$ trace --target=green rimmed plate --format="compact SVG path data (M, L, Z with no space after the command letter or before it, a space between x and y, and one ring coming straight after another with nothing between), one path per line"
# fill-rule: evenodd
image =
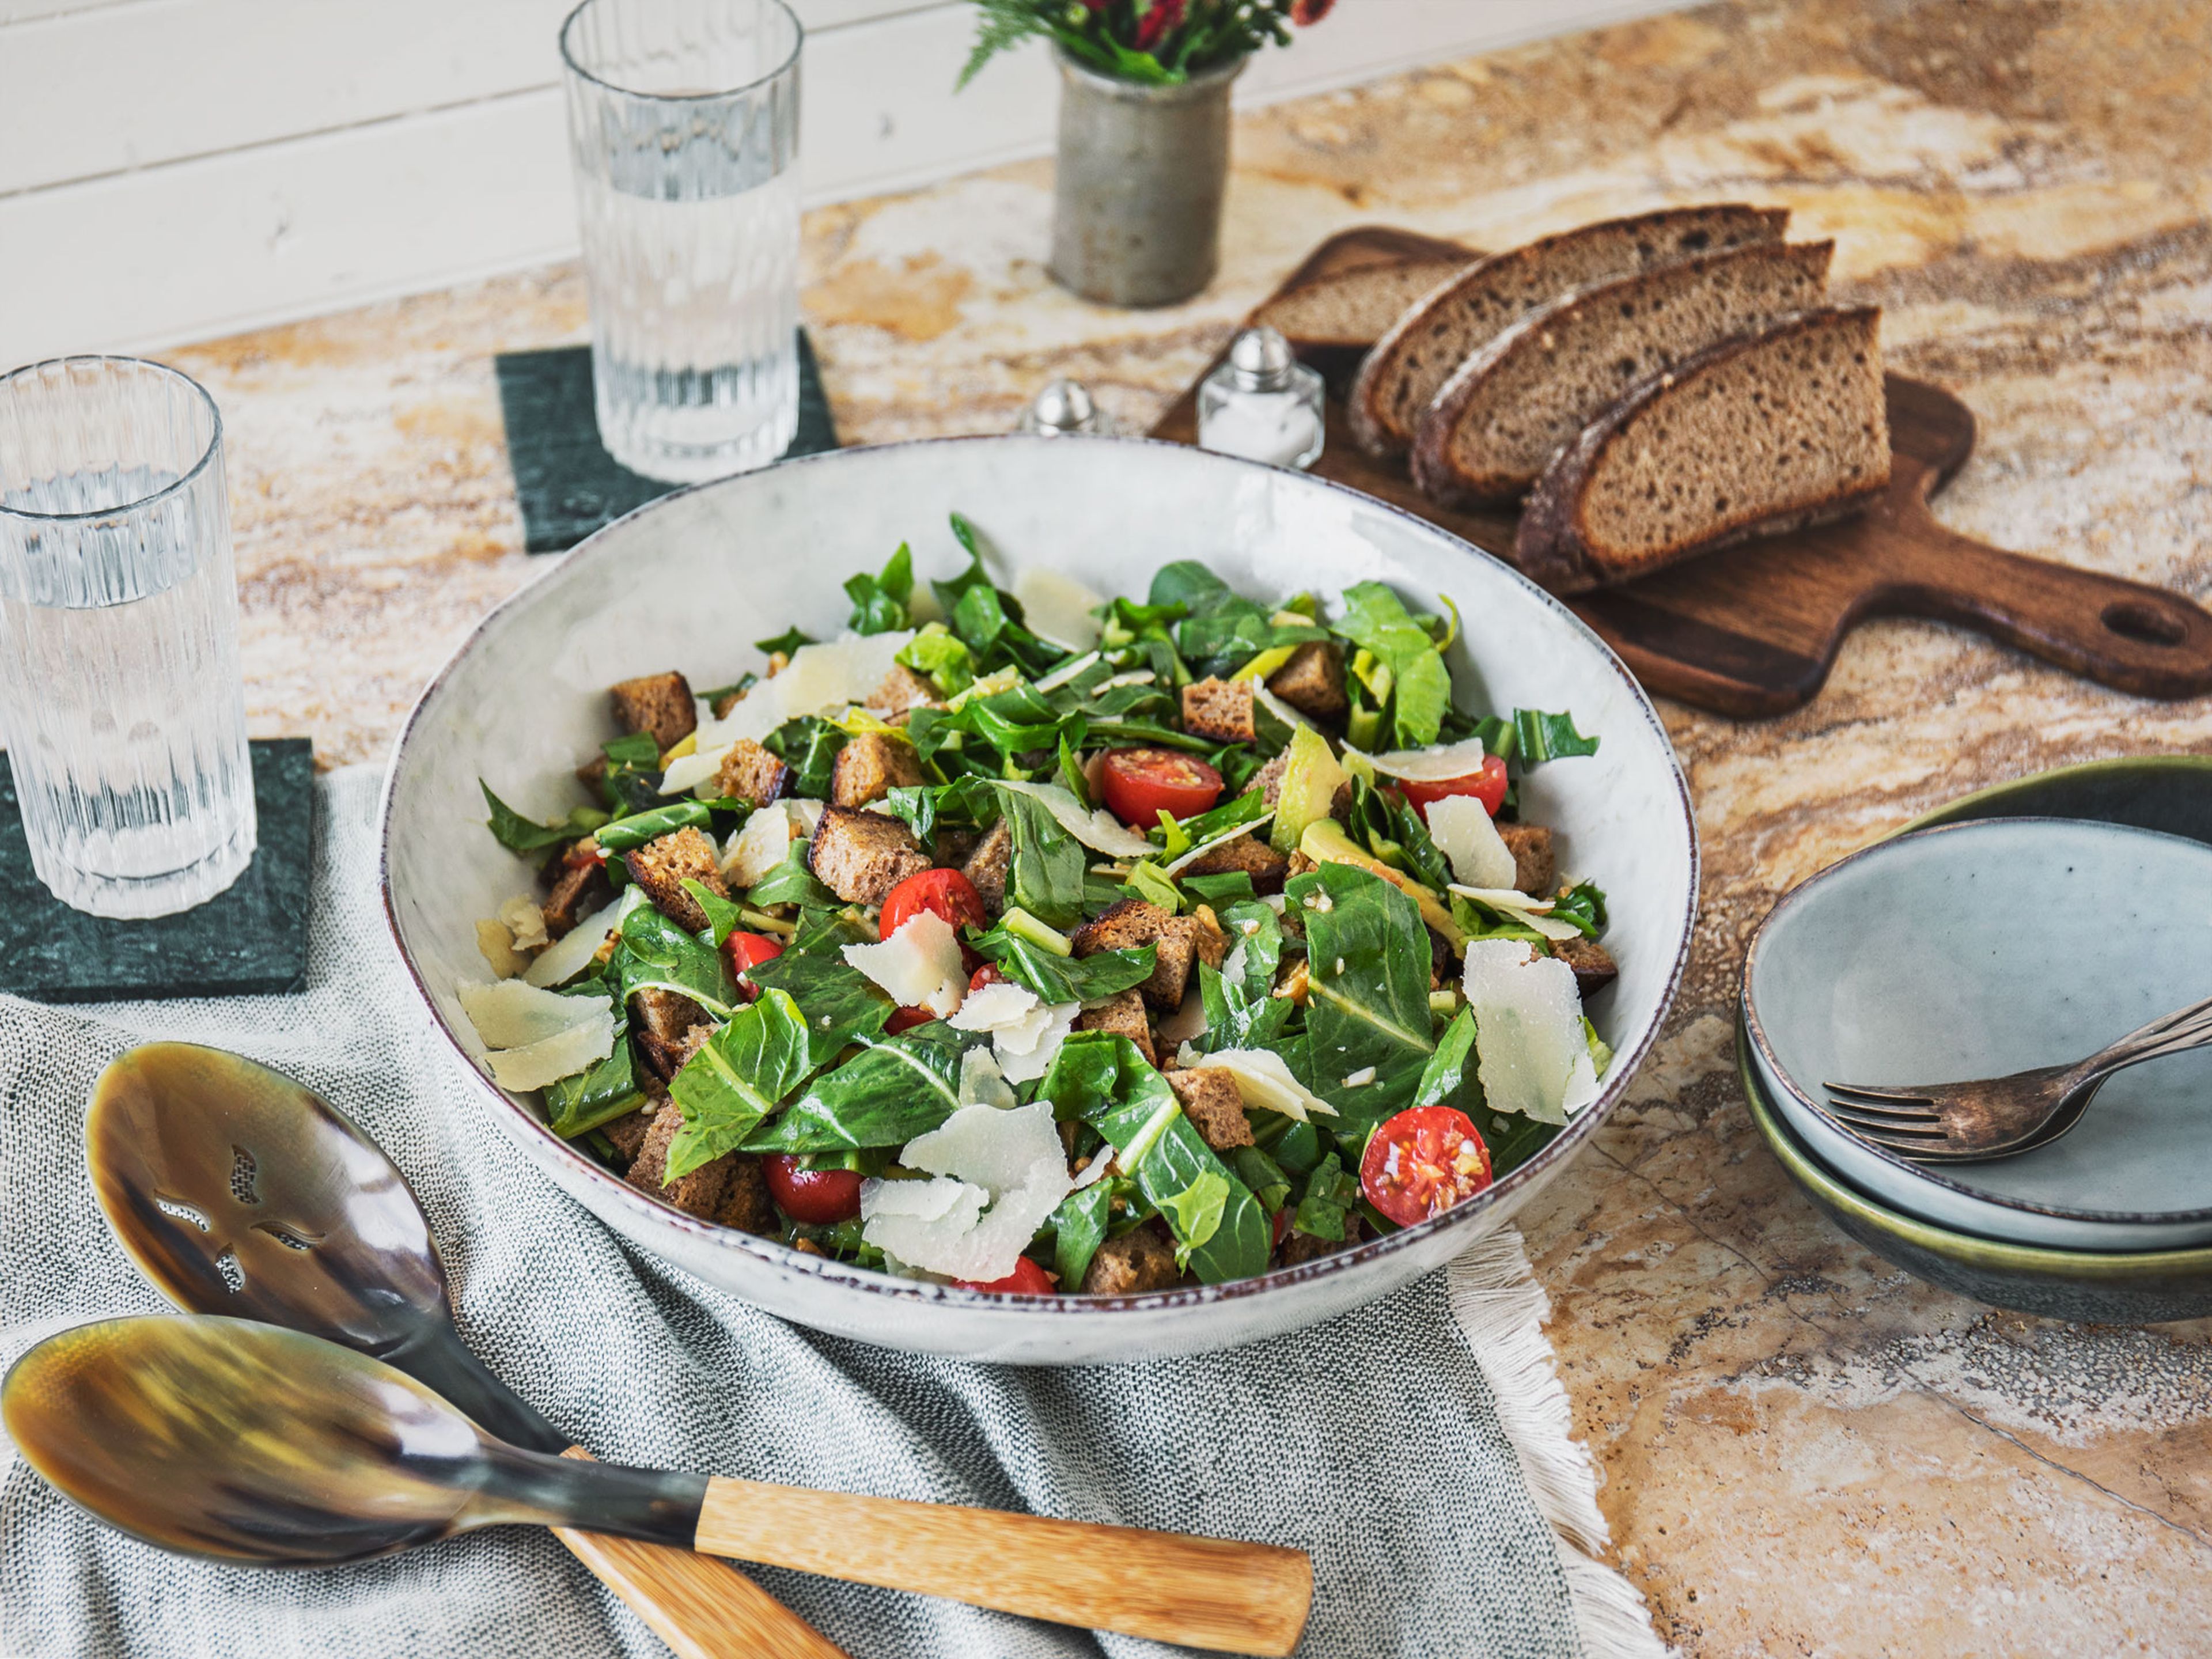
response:
M2130 757L2078 763L2030 775L1966 794L1902 826L1894 836L1936 826L1986 818L2030 817L2086 819L2129 825L2212 843L2212 756L2184 755Z

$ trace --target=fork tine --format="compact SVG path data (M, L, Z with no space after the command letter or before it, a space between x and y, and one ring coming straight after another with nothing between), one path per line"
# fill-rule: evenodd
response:
M1907 1137L1865 1128L1853 1127L1850 1132L1862 1141L1889 1150L1913 1161L1940 1161L1945 1156L1943 1141L1940 1137L1932 1139L1917 1136Z
M1934 1091L1926 1086L1914 1085L1877 1087L1827 1081L1822 1086L1831 1093L1852 1096L1869 1102L1907 1102L1933 1106Z
M1834 1097L1827 1103L1831 1113L1852 1115L1880 1127L1916 1124L1937 1124L1940 1121L1939 1114L1931 1107L1917 1108L1879 1106L1841 1097Z

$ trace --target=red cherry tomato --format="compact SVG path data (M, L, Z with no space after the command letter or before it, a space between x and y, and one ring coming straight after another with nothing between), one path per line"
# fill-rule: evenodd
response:
M768 1154L763 1158L763 1174L776 1206L797 1222L826 1225L852 1218L860 1213L861 1179L860 1173L847 1169L805 1169L801 1159L790 1155Z
M1490 1153L1470 1119L1455 1108L1432 1106L1403 1110L1382 1122L1370 1139L1361 1162L1361 1186L1369 1202L1388 1218L1404 1227L1440 1214L1480 1193L1492 1182Z
M1005 982L1006 977L994 964L987 963L975 969L970 978L969 990L971 994L991 983Z
M1397 780L1397 786L1425 823L1427 806L1435 801L1451 796L1472 795L1481 802L1488 814L1494 817L1500 808L1508 784L1505 762L1497 756L1486 756L1476 771L1450 779L1430 781Z
M892 1036L935 1020L939 1017L926 1008L915 1006L901 1006L894 1011L886 1022L885 1031Z
M1050 1295L1055 1291L1054 1277L1028 1256L1018 1257L1013 1271L1002 1279L987 1282L955 1279L953 1283L964 1289L1012 1295Z
M883 901L879 919L879 938L888 939L907 921L923 911L933 912L957 929L963 925L987 927L988 917L981 895L965 876L953 869L932 869L912 876L896 884Z
M1224 785L1222 776L1211 764L1181 751L1152 746L1108 750L1100 775L1105 805L1126 824L1142 830L1155 825L1162 809L1178 819L1208 811L1217 803Z
M725 958L732 975L742 979L753 968L781 954L784 947L781 941L770 936L745 933L732 933L722 945ZM741 988L750 1000L757 994L757 988L744 984Z

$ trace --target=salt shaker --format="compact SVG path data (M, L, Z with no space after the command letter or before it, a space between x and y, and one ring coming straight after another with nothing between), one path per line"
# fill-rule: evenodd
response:
M1087 389L1079 381L1060 377L1048 384L1024 412L1016 430L1045 436L1110 434L1110 427L1103 412L1098 410Z
M1285 466L1307 469L1322 454L1323 445L1323 381L1319 373L1297 361L1287 341L1274 328L1261 326L1244 330L1233 343L1225 362L1206 379L1199 391L1199 435L1201 447Z

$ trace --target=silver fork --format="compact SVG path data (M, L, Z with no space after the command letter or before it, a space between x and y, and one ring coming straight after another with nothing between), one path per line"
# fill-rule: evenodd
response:
M2077 1063L2027 1070L1998 1078L1942 1084L1880 1086L1826 1083L1828 1117L1860 1140L1917 1162L1972 1162L2014 1155L2053 1141L2073 1127L2100 1087L2115 1073L2138 1063L2212 1044L2212 998L2154 1020Z

